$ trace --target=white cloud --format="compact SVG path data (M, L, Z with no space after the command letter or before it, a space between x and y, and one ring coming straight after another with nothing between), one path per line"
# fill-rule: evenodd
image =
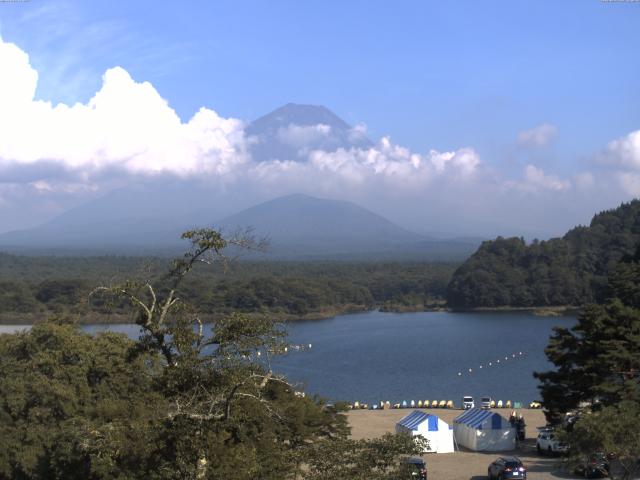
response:
M610 142L605 153L605 162L613 164L626 169L640 169L640 130L636 130L623 137Z
M517 136L518 144L525 147L532 148L540 148L549 144L556 136L558 131L557 127L551 124L545 123L531 129L519 132Z
M102 88L85 104L66 105L34 100L38 76L29 63L27 55L14 45L0 41L0 66L3 73L0 77L0 167L32 164L43 161L56 162L74 172L81 172L86 176L95 175L106 169L118 169L128 174L154 175L167 173L181 176L228 173L247 160L244 148L243 122L232 118L226 119L209 109L202 108L185 124L150 83L136 83L124 69L117 67L110 69L104 74Z
M524 170L523 179L518 181L507 181L503 184L509 189L517 189L526 192L535 193L545 191L562 192L570 189L572 185L570 181L561 179L556 175L546 173L541 169L533 165L527 165Z
M291 124L286 127L281 127L276 134L277 138L283 143L298 148L305 147L305 146L326 140L331 134L331 127L325 124L321 124L305 126L293 124Z

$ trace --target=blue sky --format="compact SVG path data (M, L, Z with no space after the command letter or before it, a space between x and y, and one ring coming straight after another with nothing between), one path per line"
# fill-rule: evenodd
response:
M101 75L108 68L120 64L137 79L150 81L185 120L201 106L211 107L223 115L252 119L290 101L326 105L352 123L365 122L374 136L391 135L393 140L416 150L445 149L471 144L485 155L501 156L502 148L512 142L517 132L548 121L559 127L557 168L569 172L576 159L604 146L609 140L635 129L640 123L640 96L638 92L640 37L640 6L632 3L608 3L595 0L507 2L503 1L409 2L367 1L300 2L296 1L122 2L32 2L0 6L2 36L26 48L42 78L38 97L55 101L86 101L99 87Z
M591 0L561 1L365 1L298 1L86 2L33 0L26 3L0 4L0 32L4 41L14 43L29 55L30 64L39 74L36 98L57 103L86 103L101 87L105 70L120 65L137 82L148 81L186 123L201 106L215 110L220 116L251 120L287 102L323 104L352 124L365 123L372 139L388 135L394 143L416 152L447 151L471 147L488 167L515 181L528 164L563 179L587 170L597 173L604 167L598 159L612 141L640 129L640 95L637 87L640 76L640 3ZM539 148L527 149L517 143L519 133L545 124L553 126L553 136Z

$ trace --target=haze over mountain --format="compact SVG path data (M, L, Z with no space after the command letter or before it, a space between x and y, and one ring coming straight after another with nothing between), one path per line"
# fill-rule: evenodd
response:
M125 190L109 196L108 202L96 202L68 212L46 224L32 229L10 232L0 236L0 249L28 253L78 253L175 254L186 245L179 240L180 233L187 229L210 224L228 234L250 228L257 237L268 239L270 244L267 254L252 254L251 258L277 259L310 258L401 258L458 259L463 258L476 248L479 242L469 239L437 240L403 229L385 218L351 202L316 198L300 194L284 196L254 206L214 222L209 221L209 212L202 210L192 211L190 216L180 215L179 206L164 211L164 216L136 216L127 212L126 205L131 199L132 190ZM142 190L138 194L143 195L146 191Z

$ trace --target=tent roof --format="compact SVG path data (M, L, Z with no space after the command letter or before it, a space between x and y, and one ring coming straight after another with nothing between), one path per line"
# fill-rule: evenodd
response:
M482 429L482 425L487 421L491 421L491 429L501 429L504 418L497 413L481 409L475 408L466 411L454 419L454 423L460 423L476 429Z
M415 410L397 422L397 425L400 425L412 430L417 430L419 425L426 421L428 422L428 431L438 431L438 422L439 418L437 416L416 410Z

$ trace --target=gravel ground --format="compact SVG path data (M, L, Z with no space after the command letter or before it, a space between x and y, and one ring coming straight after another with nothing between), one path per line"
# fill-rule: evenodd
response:
M427 463L430 480L475 480L486 479L487 466L500 455L514 455L519 457L527 469L529 480L543 480L563 478L580 478L567 473L560 458L544 456L539 456L535 450L536 427L545 426L545 419L542 411L525 409L517 411L523 415L527 426L526 431L526 440L518 450L509 452L490 453L486 452L473 452L465 449L448 454L428 454L423 457ZM352 429L351 436L356 439L379 437L386 432L393 432L397 421L411 411L411 409L399 410L357 410L348 412L347 416ZM451 424L454 418L460 414L461 410L431 409L429 411L435 414L445 421ZM498 409L499 414L507 417L511 411L507 409Z

